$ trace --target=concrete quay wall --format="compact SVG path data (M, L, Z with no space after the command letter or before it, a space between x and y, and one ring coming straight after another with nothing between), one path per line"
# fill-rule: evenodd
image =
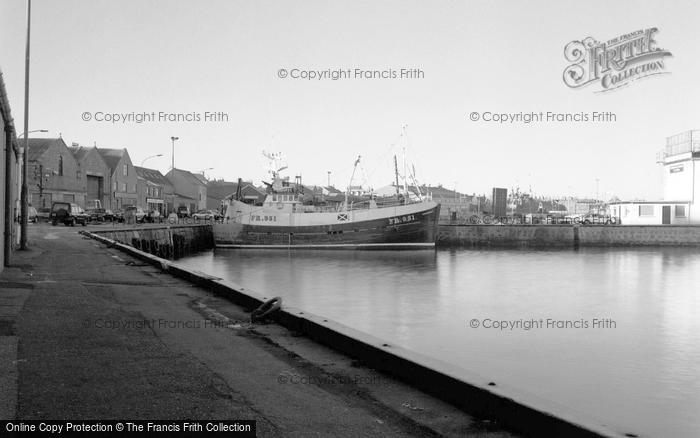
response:
M502 247L506 248L521 247L564 247L599 246L700 246L700 226L686 225L504 225L440 224L436 243L438 247Z
M569 225L483 225L462 224L458 225L439 225L438 234L436 245L449 247L454 246L479 247L485 246L506 247L570 247L574 241L574 228Z
M91 231L95 234L102 236L112 241L128 245L145 252L166 259L177 259L201 251L210 249L214 247L212 225L190 225L151 227L144 227Z
M700 246L700 226L695 225L621 225L619 226L580 226L579 231L580 245L591 246Z

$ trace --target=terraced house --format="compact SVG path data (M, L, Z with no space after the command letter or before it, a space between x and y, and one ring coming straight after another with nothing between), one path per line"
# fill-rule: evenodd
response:
M173 187L161 172L155 169L134 166L138 177L137 181L138 205L146 211L157 211L162 215L166 215L173 210Z
M78 179L79 166L74 156L65 143L62 138L29 138L28 162L29 160L28 178L29 203L35 207L50 207L53 201L65 201L74 202L81 206L85 206L85 192Z
M182 169L172 169L166 174L166 178L170 181L174 189L174 200L175 208L183 206L189 209L190 213L194 213L198 210L205 209L207 204L207 189L206 180L202 175L198 175Z
M95 207L97 200L103 208L111 208L110 203L110 183L111 173L110 169L98 151L96 147L85 147L74 143L69 149L72 153L78 165L77 178L79 187L85 194L85 208Z
M110 171L110 178L111 186L108 204L110 209L117 210L121 209L128 205L137 205L138 201L137 184L138 177L127 150L123 149L97 148L97 150L108 167Z

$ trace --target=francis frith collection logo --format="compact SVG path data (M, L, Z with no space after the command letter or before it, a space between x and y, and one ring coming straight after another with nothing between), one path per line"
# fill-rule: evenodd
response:
M604 42L600 42L591 37L572 41L566 45L564 52L566 60L571 63L564 71L563 76L564 83L571 88L579 88L593 84L598 84L600 88L597 92L606 92L626 86L639 79L651 76L669 73L666 69L665 57L672 56L671 52L659 47L655 39L658 28L651 28L624 34Z

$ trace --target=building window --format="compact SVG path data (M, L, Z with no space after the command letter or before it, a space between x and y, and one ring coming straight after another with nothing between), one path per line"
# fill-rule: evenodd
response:
M128 168L127 164L124 164L123 167L123 176L128 176Z
M685 205L676 205L675 208L675 217L678 218L685 218L686 216L686 210Z
M639 216L654 216L654 206L652 205L640 205L639 208Z
M113 191L117 191L117 183L115 180L113 183Z
M123 192L127 192L127 185L126 183L122 183L121 191Z
M61 156L59 156L58 167L58 174L59 176L63 176L63 157Z

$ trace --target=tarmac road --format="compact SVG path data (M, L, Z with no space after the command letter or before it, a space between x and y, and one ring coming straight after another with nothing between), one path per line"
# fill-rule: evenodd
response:
M76 234L82 227L52 226L43 223L30 225L30 250L15 252L11 265L0 277L0 418L35 419L257 419L258 436L269 437L307 436L388 437L412 436L513 437L488 420L474 418L445 403L363 366L344 356L275 325L250 325L248 312L203 289L173 277L107 246Z

